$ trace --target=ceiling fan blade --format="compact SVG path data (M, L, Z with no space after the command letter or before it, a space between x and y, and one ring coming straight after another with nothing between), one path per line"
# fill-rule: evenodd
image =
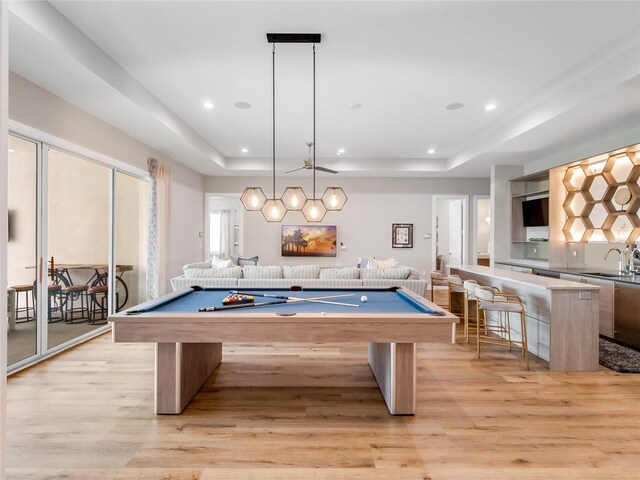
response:
M334 174L338 174L339 172L334 170L319 166L317 166L314 168L318 171L320 171Z
M303 166L304 167L302 167L295 169L285 172L285 174L291 173L297 171L307 168Z

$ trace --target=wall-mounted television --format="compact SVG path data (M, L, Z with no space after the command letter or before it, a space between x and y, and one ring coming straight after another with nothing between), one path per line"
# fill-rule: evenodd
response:
M522 201L522 211L524 227L532 227L549 226L549 205L547 197L537 199Z

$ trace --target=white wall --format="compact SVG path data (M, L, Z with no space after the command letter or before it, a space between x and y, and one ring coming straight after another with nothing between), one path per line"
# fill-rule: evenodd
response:
M346 250L337 249L337 256L333 258L318 258L280 257L280 237L281 225L307 225L301 213L289 212L281 224L268 224L260 212L245 212L242 232L243 242L243 255L248 256L259 255L261 264L299 264L316 263L326 266L355 266L358 257L393 257L401 263L428 273L432 267L431 241L422 237L426 233L432 233L432 194L489 194L489 179L413 178L350 178L322 177L317 180L321 194L328 185L342 186L349 198L342 212L328 212L321 224L337 226L338 245L342 242L347 246ZM213 194L241 194L246 185L258 185L268 192L269 178L205 177L205 192ZM392 223L414 223L414 249L391 248L391 235ZM299 177L292 177L291 184L301 184L306 191L310 182L300 181ZM278 178L278 189L281 193L285 189L284 181Z
M493 265L495 260L508 259L510 255L511 245L511 195L510 180L516 178L521 177L523 173L523 167L510 165L492 165L491 170L491 240L490 251L491 265Z
M169 260L167 268L168 278L181 273L182 265L202 256L203 240L198 233L204 231L204 209L203 176L131 137L123 132L68 103L58 97L17 75L10 73L9 110L10 119L116 159L143 170L147 171L146 162L149 156L171 166L172 179L171 190L171 224L169 244ZM170 291L169 278L165 282L165 288Z

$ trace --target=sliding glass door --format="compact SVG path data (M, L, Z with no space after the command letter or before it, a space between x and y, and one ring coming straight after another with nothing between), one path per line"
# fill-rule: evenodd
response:
M9 139L8 168L8 205L9 229L7 250L8 310L7 361L9 365L21 362L37 354L38 336L37 308L38 244L37 240L38 212L37 186L38 180L38 144L10 134Z
M115 172L115 181L115 258L117 276L114 280L114 286L118 309L128 308L146 300L147 224L148 189L149 183L136 177L120 172Z
M140 302L145 298L147 249L147 212L148 180L117 170L114 166L17 135L10 135L8 187L9 232L7 276L8 280L8 371L13 371L108 329L107 318L109 314Z
M109 251L110 185L111 169L83 158L48 147L47 163L48 183L48 206L47 210L48 230L47 254L49 274L49 288L52 298L51 304L62 303L61 313L52 306L47 321L47 348L50 349L93 331L106 323L106 303L104 299L109 289L96 287L107 285L106 279L109 261Z

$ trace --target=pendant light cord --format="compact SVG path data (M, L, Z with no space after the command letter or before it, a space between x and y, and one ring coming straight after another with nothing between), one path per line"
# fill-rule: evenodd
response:
M273 181L273 194L272 199L276 199L276 180L275 176L276 160L276 116L275 105L276 107L275 98L276 91L275 88L275 43L273 43L272 52L272 126L273 124L272 133L272 159Z
M313 196L314 202L316 199L316 88L315 84L316 78L316 59L315 42L313 45Z

